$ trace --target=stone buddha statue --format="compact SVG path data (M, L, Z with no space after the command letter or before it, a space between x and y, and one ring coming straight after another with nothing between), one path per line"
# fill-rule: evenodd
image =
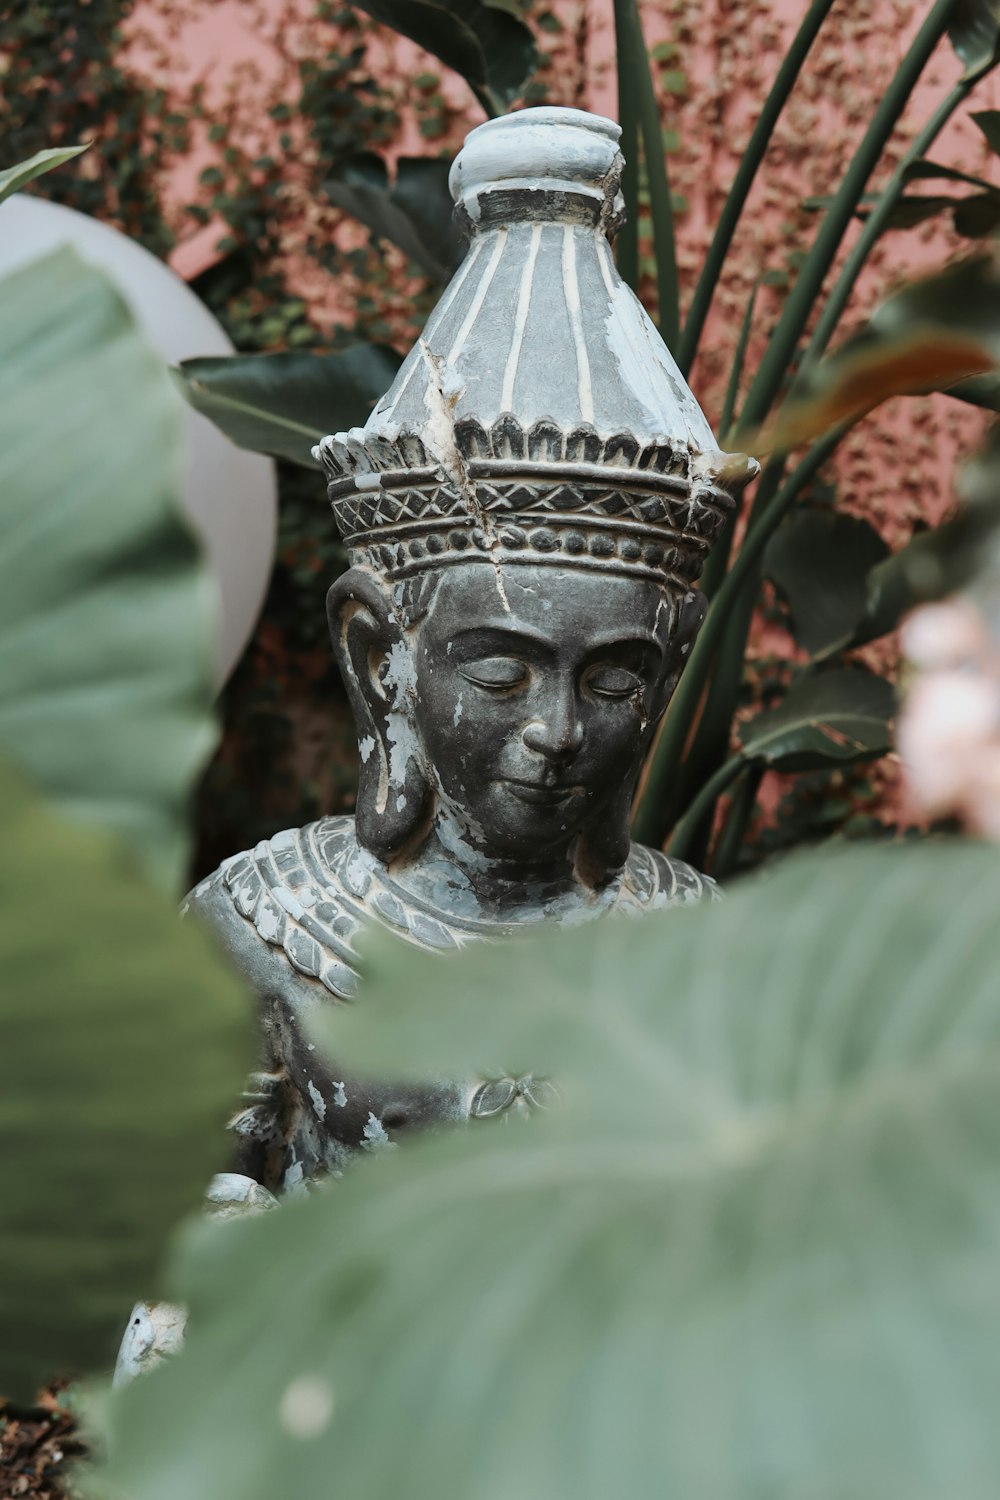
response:
M301 1020L318 1002L337 1005L358 995L357 941L364 927L377 923L411 944L443 951L547 922L568 923L698 901L711 883L688 866L629 841L629 815L637 777L703 614L693 581L755 463L719 453L708 424L646 313L616 272L609 241L621 219L619 129L611 121L570 109L541 108L490 121L469 134L450 180L469 250L416 345L364 427L327 438L316 448L350 564L327 596L333 647L357 723L361 761L356 817L327 817L232 857L190 894L189 907L212 926L259 997L264 1057L246 1106L236 1120L238 1171L277 1193L342 1167L352 1154L390 1142L413 1127L491 1116L539 1102L545 1086L529 1079L482 1078L412 1087L350 1077L314 1052Z

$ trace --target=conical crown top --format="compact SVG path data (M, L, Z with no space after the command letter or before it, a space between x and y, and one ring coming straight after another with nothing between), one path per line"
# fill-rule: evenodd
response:
M619 127L610 120L566 108L524 110L472 130L451 171L450 186L471 243L467 254L394 382L363 428L325 440L316 451L327 469L337 521L352 549L397 575L457 553L454 533L466 524L476 546L592 558L597 523L607 566L627 565L681 582L695 576L738 490L757 469L752 459L740 463L719 452L710 427L650 318L617 273L608 241L621 219Z

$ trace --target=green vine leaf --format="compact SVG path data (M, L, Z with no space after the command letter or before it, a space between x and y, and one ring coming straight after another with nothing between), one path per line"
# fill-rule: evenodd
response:
M764 554L764 570L788 604L795 640L815 657L850 635L865 611L868 578L873 568L889 556L889 548L869 522L834 510L806 506L792 512L780 526Z

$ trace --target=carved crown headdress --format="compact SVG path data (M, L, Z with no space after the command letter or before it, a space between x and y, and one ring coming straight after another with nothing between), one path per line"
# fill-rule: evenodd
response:
M328 495L354 565L369 565L394 580L476 556L624 572L685 589L696 577L741 488L758 470L754 459L720 453L704 416L642 305L617 274L609 242L621 219L619 127L609 120L572 109L536 108L488 122L471 132L451 171L457 216L470 235L469 251L392 385L363 427L325 438L314 451L329 476Z

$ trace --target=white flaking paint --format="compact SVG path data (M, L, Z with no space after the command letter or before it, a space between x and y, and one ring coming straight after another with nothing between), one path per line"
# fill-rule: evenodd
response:
M333 1099L335 1106L343 1108L347 1106L347 1098L343 1081L333 1083L334 1092Z
M592 424L594 417L594 407L591 370L585 341L577 272L576 243L576 231L571 224L563 227L562 264L564 288L577 365L577 382L580 411L584 421Z
M539 221L532 226L528 251L520 285L514 323L511 347L506 364L500 400L500 411L513 411L513 393L529 310L533 281L533 274L541 238L542 225Z
M381 1121L374 1113L370 1111L363 1132L362 1146L367 1150L390 1149L395 1149L397 1144L390 1139Z
M288 887L281 885L272 888L272 894L286 912L295 919L300 919L305 913L302 905L296 896Z
M407 767L411 758L418 761L420 757L419 744L413 727L407 714L398 712L392 712L387 715L386 726L386 735L389 747L388 781L393 787L401 787L405 782Z
M321 1092L311 1080L307 1084L309 1094L315 1114L319 1120L323 1120L326 1113L326 1103Z
M359 742L359 750L362 763L367 763L368 759L375 748L376 743L373 737L367 735Z

